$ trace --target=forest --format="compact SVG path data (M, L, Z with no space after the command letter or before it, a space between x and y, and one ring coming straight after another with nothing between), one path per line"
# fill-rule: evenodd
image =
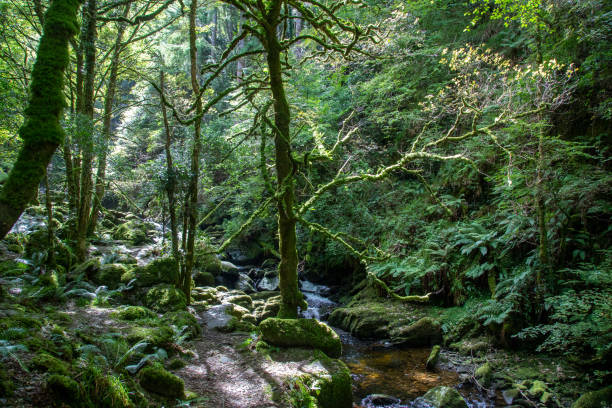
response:
M551 407L612 408L612 2L603 0L0 0L0 407L419 408Z

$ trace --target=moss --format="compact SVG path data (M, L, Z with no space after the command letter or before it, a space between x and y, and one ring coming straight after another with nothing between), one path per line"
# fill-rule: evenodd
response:
M33 368L42 371L56 374L69 375L69 365L65 362L61 360L46 353L39 353L33 357L31 364Z
M127 268L121 264L103 264L100 268L94 278L95 283L108 286L110 289L114 289L121 283L121 279L123 275L127 272Z
M465 339L458 342L452 343L449 347L454 350L457 350L460 354L465 355L481 355L487 352L491 346L488 341L484 338L479 338L475 339Z
M428 391L422 398L434 408L467 408L468 406L463 398L456 389L444 386L438 386Z
M583 395L576 401L572 404L571 408L600 408L609 407L612 403L612 384L606 387L597 391L589 392Z
M166 326L162 326L158 327L132 327L128 332L126 338L131 345L142 341L149 343L151 347L167 347L172 341L174 333L170 327Z
M205 272L199 271L194 274L193 279L197 287L198 286L209 287L214 285L215 281L215 277L209 272Z
M154 260L144 267L136 267L134 270L124 273L121 279L122 282L127 284L131 280L136 279L134 285L138 287L147 287L162 283L174 284L178 281L179 267L177 260L172 257L167 257Z
M226 326L218 327L217 330L221 332L227 333L236 331L241 332L251 332L256 330L256 326L253 323L241 320L236 317L232 317Z
M115 317L122 320L132 321L150 318L156 318L157 316L154 312L147 308L142 306L134 306L133 305L122 307L122 308L111 313L111 316Z
M342 344L338 335L327 325L314 319L291 319L269 318L261 323L259 327L262 333L263 340L274 345L286 347L309 347L321 350L331 357L339 357L342 352Z
M319 357L329 374L318 379L319 392L316 398L321 408L348 408L352 407L352 389L350 371L344 362L323 357Z
M148 231L147 224L134 220L130 220L126 222L119 225L113 230L111 234L113 239L127 241L136 246L151 243L152 239L148 235Z
M184 398L184 384L183 380L166 370L160 365L155 365L143 368L139 375L140 384L145 390L170 398Z
M5 277L14 276L19 276L28 271L29 270L29 266L23 263L10 260L6 261L0 262L0 276L7 276Z
M205 301L209 304L219 304L220 302L217 289L211 287L207 288L203 288L195 287L192 291L192 299L199 301Z
M165 324L172 325L183 331L184 334L187 334L187 339L193 339L197 337L201 334L201 328L197 320L192 314L185 310L169 312L162 317L162 320Z
M71 275L75 277L82 276L90 280L94 280L99 271L101 267L99 259L95 258L92 258L78 265L71 271Z
M235 295L224 298L224 302L231 303L245 308L249 310L253 310L253 303L252 299L249 295L243 294L241 295Z
M547 392L548 388L544 382L539 380L534 380L536 381L533 381L531 386L528 392L531 396L540 398L545 392Z
M485 387L489 387L493 376L493 371L490 363L488 362L477 368L474 374L475 378L478 380L481 385Z
M46 379L46 390L59 406L66 405L70 407L82 407L85 405L81 395L81 390L78 383L74 380L66 375L52 374Z
M426 369L430 371L431 371L435 370L435 368L439 359L440 353L440 347L439 345L435 345L432 349L430 354L426 362Z
M221 271L221 261L217 257L212 248L203 242L198 242L194 249L194 266L195 268L204 272L207 272L214 276L218 275Z
M168 364L168 368L174 370L180 369L184 367L186 364L182 359L178 358L173 358Z
M442 343L442 329L439 322L429 317L424 317L406 327L399 327L390 331L390 335L393 343L410 347L417 347L438 344Z
M145 304L150 308L157 312L165 312L185 309L186 305L186 298L182 291L169 284L163 284L152 287L145 296Z
M0 397L8 397L12 396L15 387L7 372L0 362Z

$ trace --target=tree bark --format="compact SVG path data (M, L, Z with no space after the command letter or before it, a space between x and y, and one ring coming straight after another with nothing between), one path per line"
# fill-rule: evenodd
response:
M112 112L115 99L116 87L121 53L123 50L122 46L124 31L125 33L126 23L122 21L119 24L112 57L108 84L104 104L102 142L98 163L95 187L95 193L93 199L93 204L90 215L87 235L92 236L96 228L102 199L105 192L105 179L107 163L108 146L112 135ZM129 14L131 3L127 3L123 12L123 17L127 18Z
M281 293L282 302L278 317L285 318L296 318L298 314L298 307L305 309L307 305L299 289L297 269L298 263L296 228L296 219L293 212L294 196L294 170L291 156L290 135L290 109L286 96L282 77L281 54L281 47L277 35L277 24L282 1L273 1L267 17L269 27L266 31L266 40L267 62L273 99L274 113L274 120L276 128L275 137L275 157L278 187L282 193L277 203L278 215L279 249L281 257L279 268L279 285Z
M176 172L173 164L173 160L171 150L172 137L165 104L161 102L162 115L166 138L165 141L165 147L167 170L167 175L166 190L168 198L168 209L170 220L172 255L179 261L178 230L176 215L176 204L175 200L176 184ZM163 93L164 91L164 72L163 67L160 70L160 88Z
M96 51L95 45L96 41L96 19L97 15L96 4L96 0L88 0L86 25L84 32L85 36L80 40L84 43L85 73L83 91L82 113L83 115L85 130L81 146L82 158L80 180L80 196L77 223L77 244L76 253L78 261L82 261L86 258L87 250L87 228L88 228L93 186L92 173L93 158L94 154L93 149L93 136L94 128L93 124L94 106L94 96L95 86L94 81L95 73Z
M53 0L45 16L45 22L37 53L37 58L33 68L29 102L25 114L25 121L19 132L24 144L0 194L0 239L4 238L21 215L27 205L37 193L38 187L54 152L63 143L64 132L60 124L60 120L65 103L64 92L64 73L69 64L69 54L68 45L70 38L78 32L76 17L79 5L78 0Z
M199 156L201 148L201 119L194 122L194 133L193 146L191 158L191 173L189 189L188 226L186 255L184 271L182 275L180 285L187 299L187 304L190 304L191 280L191 274L194 262L194 252L196 232L198 193L199 169ZM194 96L198 95L200 91L198 80L196 36L196 22L197 0L193 0L190 7L189 22L190 56L190 71L192 88ZM196 115L200 116L203 110L201 98L196 99Z
M52 267L56 266L55 249L55 237L53 221L53 211L51 195L50 190L48 172L48 167L45 172L44 178L45 194L45 201L47 216L48 244L47 266Z

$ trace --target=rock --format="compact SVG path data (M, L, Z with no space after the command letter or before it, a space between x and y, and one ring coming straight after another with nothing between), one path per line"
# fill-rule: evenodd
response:
M266 300L273 297L281 295L279 291L261 291L251 294L251 298L254 300Z
M105 264L100 266L100 268L94 278L94 282L101 285L106 285L110 289L114 289L121 283L121 279L123 275L127 272L127 268L121 264Z
M487 362L476 369L474 375L476 379L482 386L486 387L490 386L493 375L492 367L489 362Z
M268 318L260 323L259 328L262 334L262 339L267 342L274 345L286 347L309 347L321 350L329 356L334 358L339 357L342 353L342 344L338 335L327 325L314 319L290 319Z
M46 381L46 389L55 402L61 405L78 408L83 406L83 402L81 396L81 391L78 383L68 376L59 374L51 374Z
M186 339L188 340L196 338L201 334L201 328L197 320L192 314L185 310L181 310L179 311L168 312L163 315L161 320L166 324L174 326L182 332L182 333L187 335Z
M350 371L343 361L323 357L319 361L328 373L315 375L316 380L319 391L316 398L320 408L350 408L353 406L352 401L352 389Z
M255 310L255 316L258 322L260 322L270 317L276 317L280 310L282 300L280 296L273 296L266 300L265 306L259 310Z
M133 245L136 246L152 243L152 239L148 235L148 231L149 229L147 224L136 220L129 220L129 221L119 224L111 233L113 239L118 240L127 241Z
M147 308L142 306L135 306L132 305L128 306L124 306L115 311L111 313L111 316L115 317L122 320L132 321L137 320L148 318L156 318L157 316L154 312Z
M145 302L146 306L157 312L164 312L180 310L186 308L186 298L182 291L169 284L161 284L151 288L147 293L145 297Z
M230 303L216 305L211 307L202 314L202 317L208 329L214 329L221 332L229 332L234 331L237 327L236 323L237 323L241 320L235 316L241 312L235 310L236 306ZM249 314L247 311L241 315Z
M279 280L278 276L276 272L273 274L268 274L261 279L257 284L257 289L263 291L274 291L278 290L279 286Z
M504 390L502 393L503 398L507 405L508 405L512 404L514 400L521 396L520 391L519 389L513 388L509 388L511 389Z
M35 355L32 359L31 363L32 367L41 371L46 372L57 374L65 375L69 375L69 367L67 363L61 360L46 353L40 353Z
M199 271L193 275L193 279L195 283L197 286L206 287L210 287L214 286L215 281L215 277L209 272L205 272Z
M196 301L205 301L211 304L220 304L219 293L216 288L212 287L203 288L199 287L195 287L192 291L192 298Z
M435 345L432 349L432 350L426 362L426 369L430 371L436 370L435 369L435 368L439 359L440 351L440 347L439 345Z
M174 284L178 281L179 267L177 260L171 257L157 259L142 267L137 267L130 271L129 271L122 275L121 281L126 284L135 278L134 286L139 287L147 287L162 283Z
M253 310L253 303L252 299L249 295L243 294L245 295L236 295L228 296L223 298L223 303L231 303L236 305L241 306L249 310Z
M470 355L481 355L486 353L490 347L489 342L484 338L477 338L475 339L466 339L450 344L449 348L458 351L460 354L469 356Z
M150 345L147 349L150 353L156 347L166 348L171 344L174 333L170 326L165 326L153 327L143 327L135 326L131 327L127 333L126 338L129 344L133 345L139 342L146 342Z
M230 262L226 261L220 261L221 270L221 274L227 277L237 278L239 274L239 268L235 265Z
M439 386L430 390L421 398L434 408L467 408L468 406L463 398L456 389L444 386Z
M539 380L534 380L536 381L533 381L531 386L528 391L529 395L536 398L540 398L542 395L548 391L548 387L547 386L544 382Z
M236 289L243 291L248 294L254 293L256 292L255 288L255 284L251 278L247 275L240 272L238 280L235 284Z
M439 322L429 317L424 317L409 326L399 327L390 331L390 335L393 343L397 345L412 347L431 346L429 345L440 344L442 341L442 329Z
M364 398L361 405L379 407L396 406L400 404L401 400L392 396L387 395L383 394L372 394Z
M81 276L89 280L94 280L99 271L101 266L98 258L92 258L74 267L70 274L72 276L76 278L77 277Z
M612 405L612 385L610 385L597 391L588 392L583 395L576 401L572 404L571 408L601 408L608 407Z
M372 339L370 338L382 339L388 337L388 326L391 320L389 315L385 310L384 305L379 303L362 303L352 307L338 308L333 311L329 318L329 323L333 326L338 327L350 333L359 338Z
M179 398L184 398L184 383L182 379L164 369L161 365L155 365L143 368L139 374L140 385L146 390L172 399Z

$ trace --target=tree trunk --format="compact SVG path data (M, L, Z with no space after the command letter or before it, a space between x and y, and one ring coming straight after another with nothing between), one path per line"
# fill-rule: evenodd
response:
M543 176L544 158L543 146L544 140L544 134L542 130L540 130L538 145L538 159L536 173L536 209L539 233L539 256L540 266L537 273L536 280L538 286L541 286L543 277L546 280L548 273L550 264L549 255L547 234L546 215L546 208L544 194Z
M275 136L275 156L278 188L283 192L277 203L278 213L279 251L281 257L279 268L279 285L281 293L282 302L278 317L285 318L296 318L298 313L298 307L305 309L307 305L298 287L298 277L297 273L298 259L296 244L296 220L293 212L294 196L294 170L291 156L290 137L290 111L285 92L282 78L281 55L281 47L278 40L276 25L271 23L278 21L281 1L274 1L266 20L273 26L266 31L266 38L267 62L273 99L275 125L277 129Z
M48 167L45 172L44 178L45 192L45 201L47 216L48 244L48 248L47 265L50 267L55 267L56 263L55 254L55 238L53 220L53 213L51 196L49 184Z
M196 232L198 191L199 171L199 156L201 148L201 119L194 121L194 133L193 146L191 160L191 175L189 189L189 208L188 215L189 219L188 226L185 266L180 285L187 299L187 304L190 304L191 278L191 274L194 262L194 252ZM192 89L194 96L198 95L200 91L198 80L196 36L196 22L197 0L192 0L189 17L190 51L190 69ZM196 115L201 115L203 108L201 98L196 99Z
M176 204L175 200L176 184L176 175L171 152L171 132L167 115L166 107L162 101L161 103L162 115L166 138L165 141L165 147L167 170L167 175L166 190L168 198L168 209L170 220L172 255L179 261L178 232L176 213ZM164 92L164 72L163 67L160 70L160 89Z
M64 96L64 72L69 64L69 54L68 45L70 38L78 32L76 17L79 5L78 0L53 0L45 16L45 22L32 74L29 103L25 113L25 121L19 132L24 144L0 194L0 239L4 238L21 215L27 205L37 193L38 187L54 152L63 143L64 132L60 124L60 120L65 103Z
M85 73L83 91L82 113L83 115L85 130L81 147L82 156L80 180L80 198L77 222L77 244L76 253L78 261L82 261L86 258L87 250L87 228L88 228L93 186L92 173L93 157L94 153L93 148L93 136L94 128L93 124L95 83L94 85L96 51L95 47L96 39L96 19L97 15L96 4L96 0L88 0L87 11L87 18L85 22L85 36L80 40L84 43Z
M123 37L126 26L126 22L120 22L118 27L117 36L115 41L109 76L109 80L104 102L102 146L100 152L96 177L95 192L93 199L93 205L90 216L87 235L91 236L95 231L98 219L101 202L105 192L105 176L106 172L108 148L112 133L112 113L115 97L119 65L122 48ZM128 18L131 3L129 3L124 7L123 17Z

